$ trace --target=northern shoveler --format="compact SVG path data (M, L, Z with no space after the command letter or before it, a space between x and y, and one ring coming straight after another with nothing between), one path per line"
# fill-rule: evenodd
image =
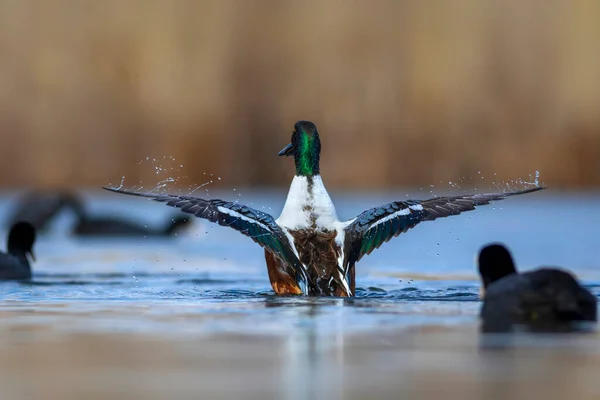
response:
M110 191L131 195L147 197L216 223L233 228L248 236L264 248L269 278L274 291L278 294L291 294L353 296L355 289L355 263L378 247L421 222L457 214L505 197L537 191L544 187L536 187L517 192L437 197L424 201L414 200L396 201L365 211L355 218L344 222L338 219L335 208L321 178L319 166L321 144L317 127L310 121L298 121L294 126L291 143L279 152L279 156L294 156L296 171L282 212L277 220L267 213L236 203L217 199L209 200L184 195L156 194L106 187Z
M511 255L507 248L500 244L491 244L481 249L478 259L478 266L484 289L483 297L484 301L480 313L483 323L482 327L484 331L507 331L517 324L539 330L562 330L577 321L597 321L597 298L580 285L570 273L561 269L546 267L518 274Z
M12 226L9 233L7 243L7 253L0 253L0 280L19 280L31 278L31 269L28 255L35 261L33 250L33 246L36 234L35 229L29 222L18 222Z

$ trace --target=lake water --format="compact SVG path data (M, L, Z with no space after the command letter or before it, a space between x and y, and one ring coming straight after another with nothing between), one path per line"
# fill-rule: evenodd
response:
M600 294L600 259L597 255L600 193L559 193L548 190L498 202L461 215L424 223L384 245L357 265L357 295L354 299L277 297L271 292L261 247L237 232L197 219L191 230L172 239L79 239L69 236L72 215L61 214L47 235L40 235L35 245L34 279L29 283L1 282L0 373L0 398L194 398L240 397L249 398L394 398L398 397L529 398L535 394L547 398L599 398L600 349L597 335L547 336L518 336L496 340L478 333L479 289L474 260L479 247L492 240L508 244L521 271L544 265L569 267L595 295ZM116 214L145 221L150 226L161 225L176 210L158 203L108 193L86 192L90 213ZM406 198L406 192L390 193L332 193L340 218L351 218L370 206ZM278 215L285 199L285 191L224 191L210 196L236 200ZM4 220L17 198L15 192L0 196L0 220ZM428 198L428 193L415 192L411 198Z

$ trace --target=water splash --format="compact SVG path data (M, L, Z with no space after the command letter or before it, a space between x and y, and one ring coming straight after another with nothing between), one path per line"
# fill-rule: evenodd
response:
M187 194L189 196L193 194L196 191L208 185L213 183L213 181L211 180L197 186L193 189Z
M175 182L175 178L171 177L168 177L168 178L161 181L157 183L153 189L149 192L157 191L155 190L161 189L167 186L169 182L170 183Z
M519 184L520 183L524 185L529 185L537 187L540 187L540 182L539 180L540 174L539 170L536 170L535 173L535 178L532 177L530 173L529 177L530 181L527 181L519 180Z

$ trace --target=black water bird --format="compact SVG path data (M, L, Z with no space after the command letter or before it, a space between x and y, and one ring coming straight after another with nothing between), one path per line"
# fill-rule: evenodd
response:
M28 222L18 222L11 227L8 237L7 244L7 253L0 253L0 280L25 280L31 278L31 269L28 257L35 261L33 250L33 245L35 240L36 234L35 228Z
M168 221L163 227L148 227L137 222L115 217L89 216L83 218L79 218L73 229L73 234L78 236L87 237L168 237L175 236L191 223L191 219L184 216L175 216Z
M89 213L85 208L83 202L80 197L71 193L65 195L65 200L67 205L74 213L76 217L75 223L72 229L72 233L77 236L90 237L169 237L178 234L191 224L191 218L186 216L178 215L172 217L161 227L149 227L143 224L122 217L103 215L94 215Z
M505 332L521 328L533 331L571 331L581 322L597 320L597 298L580 285L572 274L562 269L546 267L518 274L510 252L501 244L490 244L481 249L478 258L478 267L483 286L483 304L480 312L483 332Z
M223 226L231 227L247 236L264 248L269 278L273 289L278 294L295 294L337 296L353 296L355 291L355 264L363 257L386 242L422 222L459 214L507 197L545 189L541 186L514 192L438 197L427 200L412 200L396 201L367 210L351 220L340 221L320 174L320 160L321 142L317 127L311 121L298 121L294 126L290 144L279 152L279 156L293 156L296 170L282 213L277 220L267 213L235 202L181 195L147 193L107 187L105 189L118 193L146 197L166 204Z

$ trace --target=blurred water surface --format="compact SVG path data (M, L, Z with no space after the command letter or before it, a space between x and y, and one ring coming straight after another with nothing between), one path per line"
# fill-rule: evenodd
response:
M560 376L568 367L592 362L598 372L597 339L592 336L510 342L509 348L525 348L507 361L505 353L492 352L498 363L480 355L481 339L477 334L478 284L474 260L479 247L489 241L502 241L510 247L522 271L544 264L570 267L597 296L600 292L600 272L597 247L599 193L558 193L547 191L510 199L465 214L420 225L383 246L357 265L357 295L354 299L283 297L274 296L269 284L261 248L239 233L196 219L192 230L172 239L77 239L68 234L73 215L61 214L48 233L40 236L35 246L34 278L30 283L8 282L1 283L0 371L7 379L3 398L52 394L70 398L86 395L127 397L133 395L196 397L204 387L211 395L292 398L389 396L394 393L433 394L435 389L425 384L431 379L446 381L457 394L479 396L488 390L502 390L497 373L511 371L508 379L518 396L530 393L549 376ZM158 203L105 193L85 193L92 213L112 213L161 225L175 210ZM405 192L367 194L333 193L340 218L351 218L364 209L393 200L408 198ZM285 200L285 191L263 191L241 194L237 191L209 192L210 197L236 199L277 216ZM41 371L56 365L57 380L69 377L63 386L40 380L41 393L32 393L25 377ZM17 198L15 193L5 193L0 202L0 218L4 221ZM581 396L600 392L600 386L582 376ZM566 354L573 359L555 370L543 364ZM531 373L524 365L548 369L548 375ZM117 384L105 387L97 382L100 365L105 382ZM428 198L429 192L411 192L410 198ZM129 380L107 365L124 367ZM411 381L394 378L393 373L414 376ZM227 382L232 376L239 380L239 391ZM514 369L526 368L528 379L519 376Z

